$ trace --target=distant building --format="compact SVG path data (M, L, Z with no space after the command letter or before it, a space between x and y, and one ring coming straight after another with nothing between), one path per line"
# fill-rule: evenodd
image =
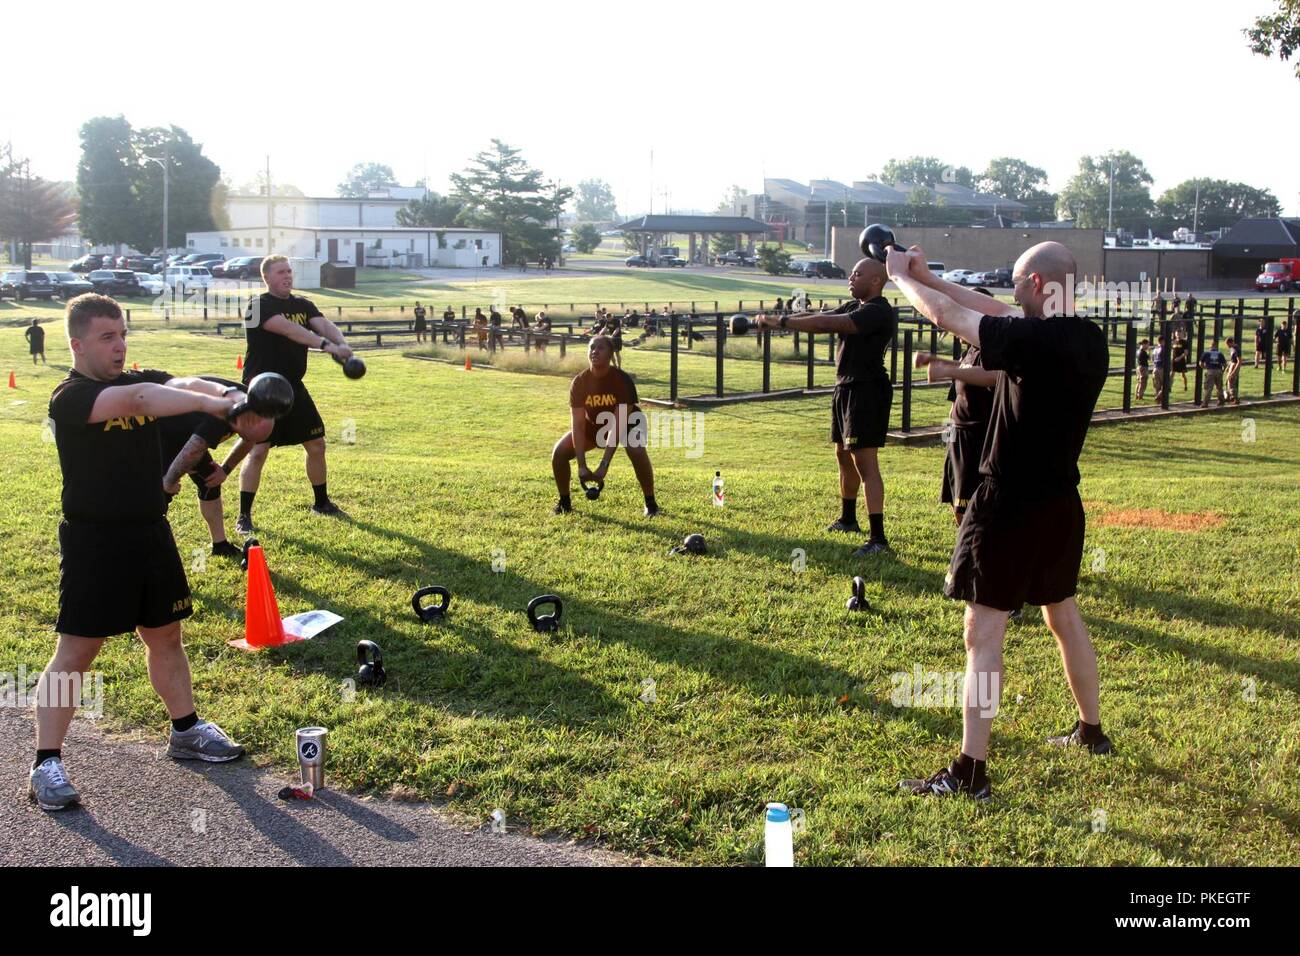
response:
M187 247L190 252L219 253L228 258L274 254L361 266L399 268L450 267L471 268L494 267L501 265L501 236L499 232L473 229L383 226L340 226L274 227L271 231L269 251L267 245L267 228L263 226L187 233Z

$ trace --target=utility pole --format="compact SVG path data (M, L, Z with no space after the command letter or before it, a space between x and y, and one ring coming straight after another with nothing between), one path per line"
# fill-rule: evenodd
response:
M1196 182L1196 189L1194 209L1193 236L1198 232L1199 200L1199 179Z
M162 238L161 249L165 270L169 247L169 193L170 139L164 142L164 150L162 158L144 155L145 160L157 163L162 167L163 181Z
M830 225L829 202L828 197L824 202L824 253L827 258L830 258Z
M272 242L273 208L274 210L269 153L266 157L266 181L267 215L266 254L268 256L272 254Z
M1108 220L1107 231L1113 230L1113 212L1114 190L1114 160L1113 153L1108 155L1109 165L1109 189L1108 212Z

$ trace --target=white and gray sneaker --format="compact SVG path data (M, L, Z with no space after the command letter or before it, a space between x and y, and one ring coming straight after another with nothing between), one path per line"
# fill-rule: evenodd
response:
M243 747L232 742L226 733L213 722L200 721L187 731L183 732L171 731L169 746L167 752L168 756L181 760L198 760L217 763L232 761L244 755L245 751Z
M80 803L80 794L70 782L60 758L56 757L49 757L29 773L29 797L42 809L48 811L58 811Z

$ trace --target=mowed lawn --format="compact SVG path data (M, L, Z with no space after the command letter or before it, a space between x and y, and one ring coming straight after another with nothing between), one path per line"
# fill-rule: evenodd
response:
M331 361L313 356L308 381L327 422L331 495L352 515L347 521L313 516L299 449L273 451L255 511L283 614L328 607L346 620L313 641L248 655L225 644L242 634L244 578L235 565L213 561L189 573L197 611L185 625L201 715L217 721L263 761L296 776L291 734L302 725L330 727L330 785L429 798L483 819L500 807L513 828L599 840L610 847L686 863L760 864L763 803L777 799L807 811L808 830L795 843L799 864L1289 864L1300 841L1300 801L1292 784L1300 754L1300 537L1295 514L1300 408L1277 408L1095 429L1082 461L1089 524L1080 599L1100 654L1104 721L1120 752L1110 760L1048 749L1042 738L1069 728L1075 717L1053 640L1032 608L1008 636L1003 704L993 735L991 804L912 799L898 790L900 777L930 774L957 753L959 708L894 706L892 674L962 669L961 607L940 594L955 529L937 498L942 449L888 447L882 455L893 558L862 562L849 555L858 543L823 531L838 509L833 455L827 443L829 397L707 411L701 457L668 447L652 451L664 517L647 522L627 458L617 458L604 496L556 518L548 450L568 423L565 378L457 368L388 351L367 353L368 377L349 382ZM16 370L18 387L0 400L0 533L4 546L0 671L39 671L49 656L57 604L58 460L41 426L58 369L31 370L19 329L0 329L0 371ZM113 639L97 663L105 678L105 723L162 740L166 715L149 686L138 641ZM177 372L234 374L242 342L171 331L133 333L128 360ZM344 693L360 638L380 643L390 680L383 689ZM207 537L187 483L171 512L183 558L207 551ZM408 605L416 586L439 583L454 592L448 623L421 625ZM523 606L546 591L564 598L563 628L553 635L531 631ZM689 531L703 532L712 553L698 558L665 555ZM91 805L115 799L79 770L74 748L67 765ZM852 575L865 576L871 612L845 611ZM727 508L708 503L714 470L726 478ZM67 362L59 329L50 328L49 356Z

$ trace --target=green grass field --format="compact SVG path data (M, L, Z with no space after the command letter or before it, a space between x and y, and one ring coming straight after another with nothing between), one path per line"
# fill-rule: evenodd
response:
M244 576L227 562L191 567L196 613L185 625L200 709L264 761L296 775L290 735L300 725L329 726L332 785L430 798L484 819L495 807L538 832L597 838L610 847L686 863L759 864L764 802L777 799L806 810L809 829L795 843L799 864L1290 864L1300 839L1300 803L1291 784L1300 755L1300 529L1294 517L1300 409L1289 407L1094 429L1081 462L1090 521L1079 598L1101 656L1103 717L1120 753L1108 760L1049 750L1042 739L1075 719L1052 638L1032 609L1006 641L1007 682L992 744L993 803L918 801L899 793L898 779L932 772L956 753L961 725L959 709L894 707L891 674L962 669L961 607L939 594L955 529L937 498L942 449L889 447L882 454L894 558L868 563L850 558L853 542L822 531L837 510L834 457L827 442L829 398L754 404L705 412L702 456L667 447L652 451L663 518L647 522L627 458L616 458L604 496L555 518L548 450L568 424L565 377L462 369L386 351L368 354L369 376L353 383L315 356L307 380L327 422L331 494L352 515L348 521L313 517L299 450L273 451L255 511L283 614L328 607L346 621L312 641L250 656L225 645L242 634ZM51 652L58 577L59 468L42 426L58 368L31 370L19 330L0 329L0 359L19 379L0 406L0 531L4 544L0 670L40 670ZM160 736L166 723L137 641L118 637L101 654L108 724ZM232 374L242 341L168 331L134 332L128 360L181 373ZM390 682L347 700L340 683L355 672L355 643L365 637L382 645ZM207 537L188 486L170 512L183 558L206 551ZM436 582L454 591L449 623L420 625L408 606L413 589ZM564 628L550 636L532 632L522 610L530 597L553 590L565 599ZM705 533L713 553L693 560L664 554L690 530ZM851 575L865 576L871 613L845 612ZM728 507L709 506L713 471L727 479ZM646 352L633 369L644 383L663 354ZM1175 518L1122 511L1157 508L1203 530L1174 530ZM51 330L50 358L66 363L65 347ZM1105 832L1092 830L1097 809L1106 812Z

